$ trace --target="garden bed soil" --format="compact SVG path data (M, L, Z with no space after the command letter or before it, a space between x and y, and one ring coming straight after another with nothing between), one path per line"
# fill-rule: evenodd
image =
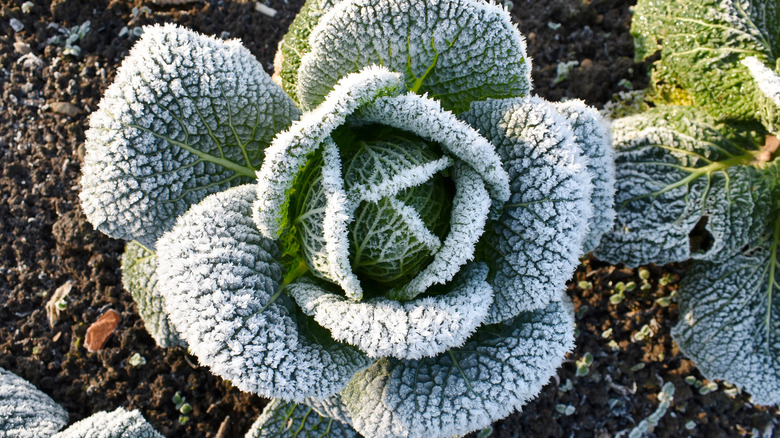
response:
M29 12L22 11L23 0L0 0L0 213L0 366L30 381L67 409L72 423L100 410L137 409L166 437L213 437L224 422L230 436L242 436L268 401L240 391L203 368L183 349L160 350L145 330L130 296L120 285L119 259L124 243L93 231L78 203L80 166L87 120L134 41L133 27L172 21L204 33L240 38L270 73L276 46L303 1L271 0L266 4L278 12L272 17L257 11L254 2L198 1L166 6L138 0L36 1ZM638 271L608 265L586 257L568 288L577 312L577 347L555 377L534 401L494 426L494 437L545 436L624 436L659 407L658 393L666 381L676 388L670 410L647 433L661 437L771 436L779 417L776 409L753 406L747 396L720 383L716 391L699 390L702 378L691 362L681 356L668 331L679 317L673 295L685 266L647 267L651 275L645 290L638 286L616 305L609 301L617 282L643 284ZM618 0L518 0L512 5L514 18L526 38L533 63L534 92L551 100L579 98L600 108L618 92L646 87L648 64L635 64L629 27L631 2ZM87 327L109 308L122 316L118 328L99 352L90 354L82 345ZM90 21L90 30L78 44L82 52L77 56L64 54L63 47L48 41L62 29ZM56 289L69 282L73 285L58 322L50 326L44 306ZM184 425L171 399L177 391L194 407ZM594 358L585 375L577 376L577 361L588 353ZM128 359L137 352L147 363L134 367ZM558 65L569 63L569 74L565 79ZM12 29L12 19L19 20L24 29Z

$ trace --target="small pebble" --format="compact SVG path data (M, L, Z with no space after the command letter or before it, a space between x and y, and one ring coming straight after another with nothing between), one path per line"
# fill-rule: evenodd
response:
M82 113L81 109L74 105L67 102L53 102L49 103L49 107L53 112L71 117L74 117Z
M15 18L11 18L9 23L11 27L15 32L19 32L23 30L24 28L24 24L19 20Z
M278 12L274 9L262 3L258 2L257 2L255 7L256 11L257 11L261 13L270 17L274 17L277 13Z
M24 55L32 52L30 45L21 41L16 41L13 46L14 47L14 51L19 54Z

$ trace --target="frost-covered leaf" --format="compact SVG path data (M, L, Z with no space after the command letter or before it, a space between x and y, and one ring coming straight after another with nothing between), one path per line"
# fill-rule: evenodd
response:
M25 380L0 367L0 438L46 438L54 434L68 423L68 415L66 411L47 395Z
M755 104L757 117L768 131L776 135L780 134L780 77L777 73L766 66L755 57L749 57L742 60L742 64L746 66L755 81L760 93L757 93Z
M748 119L754 116L753 104L757 88L747 69L739 61L751 55L770 65L775 65L780 44L780 4L774 0L639 0L632 21L632 33L635 39L636 58L641 61L661 49L661 59L655 64L654 81L659 92L672 103L678 103L682 100L692 100L694 105L704 108L717 119Z
M509 175L512 194L499 218L488 223L477 260L485 262L492 268L488 280L496 293L486 324L505 320L525 311L543 308L564 289L578 263L591 212L591 195L592 187L585 160L581 155L569 122L554 109L553 105L539 98L532 97L520 99L493 100L474 103L469 111L461 117L482 132L495 146Z
M504 9L492 4L471 0L441 0L436 2L408 0L377 1L371 0L345 0L335 5L321 18L309 37L309 50L302 58L297 80L298 99L304 108L312 108L320 104L339 78L373 64L386 66L393 71L404 74L406 89L440 100L444 108L458 112L467 109L470 102L490 98L525 96L530 90L530 61L525 54L525 42Z
M680 308L680 320L674 328L672 334L681 351L692 359L700 371L709 379L723 379L742 387L753 396L753 401L758 404L775 405L780 403L780 262L778 250L780 235L780 221L775 219L774 235L726 261L719 263L698 261L694 263L680 286L678 293Z
M302 403L286 402L274 398L266 407L258 419L254 422L245 438L357 438L360 437L351 427L334 419L320 415L310 407Z
M139 410L127 411L123 408L119 408L111 412L101 411L75 423L63 431L53 436L52 438L164 438L164 436L157 432L143 417Z
M300 401L307 397L327 397L341 390L354 373L370 363L367 358L352 347L333 342L323 330L297 313L294 302L282 292L282 270L277 243L264 237L258 232L252 219L252 204L256 199L255 185L248 185L231 189L204 199L178 220L176 226L158 241L158 288L163 294L166 311L194 355L214 373L230 381L238 388L272 398Z
M177 216L209 194L253 180L263 158L263 151L275 134L288 126L300 113L290 98L272 81L251 53L236 40L224 41L170 25L146 27L143 35L118 70L116 80L106 91L97 111L90 117L90 128L86 134L86 154L83 168L81 200L86 215L97 229L115 238L135 240L153 250L156 239L172 226Z
M591 197L591 202L593 206L593 214L589 222L589 230L583 245L583 253L591 252L597 247L603 234L612 228L615 216L614 204L615 192L615 175L614 156L611 135L609 127L596 110L577 100L571 100L566 102L554 104L556 110L569 120L575 137L575 141L587 159L587 169L593 184L593 191Z
M311 399L307 399L304 403L314 409L319 415L337 420L351 427L352 419L339 394L321 400Z
M633 266L654 262L659 264L694 259L716 261L728 260L744 246L759 237L766 227L769 190L759 171L749 164L754 160L758 140L738 127L718 125L702 111L686 107L658 107L650 111L613 122L613 137L617 153L616 157L617 187L616 204L617 216L614 229L604 235L596 252L597 257L613 263L621 262Z
M564 297L565 302L555 300L542 309L524 313L504 323L480 328L462 347L450 350L435 357L416 360L381 359L365 370L358 373L340 395L353 419L353 427L361 434L372 437L420 437L429 438L458 436L487 427L493 422L506 416L535 396L548 381L573 346L574 321L571 303Z
M394 357L400 359L416 359L433 356L453 347L460 347L483 321L492 302L493 291L485 281L487 270L486 265L474 264L463 269L462 273L447 288L447 293L405 302L400 302L383 298L376 298L361 302L354 302L311 281L302 279L288 287L288 291L306 314L313 316L318 323L329 330L335 339L358 347L370 357Z
M134 241L127 243L121 260L122 282L124 287L132 296L137 306L142 320L146 329L161 348L169 348L178 346L187 347L185 343L171 324L168 316L163 307L163 296L157 288L157 253Z

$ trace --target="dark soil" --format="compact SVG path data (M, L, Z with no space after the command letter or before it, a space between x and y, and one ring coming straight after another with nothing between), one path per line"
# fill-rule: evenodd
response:
M270 73L276 45L303 1L272 0L267 3L279 12L273 19L254 10L254 2L202 1L176 6L159 6L139 0L37 1L28 13L22 12L22 0L0 0L0 211L0 366L24 377L62 404L75 422L100 410L137 409L167 437L212 437L229 415L230 436L242 436L267 401L239 391L201 366L182 349L160 350L145 330L132 300L120 284L119 259L123 244L94 231L86 221L78 202L80 166L87 119L134 40L130 35L119 36L123 28L162 22L175 22L204 33L240 38ZM610 436L627 433L656 410L662 382L672 382L676 388L671 408L651 432L657 436L770 436L779 418L777 410L752 406L746 394L737 394L720 383L718 390L705 394L685 380L702 379L691 362L681 357L668 332L678 315L675 302L663 307L656 299L671 296L685 267L650 267L649 286L642 290L638 270L627 270L586 259L576 274L569 291L578 312L577 348L555 378L525 410L495 424L493 436ZM646 86L647 66L634 64L630 29L630 0L517 0L512 11L520 29L526 35L534 66L534 92L552 100L579 98L600 107L618 92ZM99 353L89 353L82 345L86 328L110 307L123 316L118 329ZM90 20L90 30L80 42L80 56L65 55L62 47L46 42L61 29L76 26ZM50 328L44 306L56 289L69 281L74 285L58 323ZM182 425L172 397L178 390L193 407L188 423ZM611 304L609 298L618 282L638 284L619 304ZM576 377L576 361L589 352L594 359L586 376ZM566 80L556 81L558 64L577 60ZM136 352L146 359L146 365L133 368L127 359ZM12 17L25 25L18 33L10 25ZM591 287L578 287L581 281L590 282Z

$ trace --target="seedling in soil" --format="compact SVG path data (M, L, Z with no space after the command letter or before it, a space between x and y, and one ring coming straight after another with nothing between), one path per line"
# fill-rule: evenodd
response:
M75 43L84 38L90 31L91 22L88 20L80 25L74 26L69 29L59 27L56 23L52 23L48 26L57 30L60 34L50 38L46 42L47 45L55 45L64 47L62 54L66 56L69 55L76 57L80 56L81 52L81 47L75 44Z
M563 384L565 385L560 386L559 389L562 392L567 392L573 388L573 384L571 380L567 378L565 383Z
M717 391L719 385L715 382L709 382L705 384L704 384L699 388L699 392L701 395L705 395L711 392Z
M173 402L176 406L177 411L181 413L178 420L181 425L186 425L190 418L186 415L192 411L192 406L186 402L186 398L182 396L180 391L177 391L172 398Z
M135 368L140 367L146 364L146 360L143 356L136 352L135 352L128 358L127 363L130 367Z
M587 305L582 305L578 310L576 315L578 319L581 319L584 315L589 309L589 306Z
M672 274L668 273L662 276L659 280L659 285L663 286L667 286L668 285L674 281L674 278Z
M569 405L560 404L556 405L556 411L561 414L568 416L572 415L576 410L576 409L573 405Z
M604 338L606 339L612 336L613 330L614 329L611 328L604 330L601 335L603 339Z
M694 429L697 425L695 421L691 420L687 422L686 422L684 426L686 430L690 430Z
M665 415L673 400L674 386L671 382L668 382L663 385L662 389L657 396L660 403L656 410L651 415L644 419L635 427L629 432L629 438L638 438L644 436L653 427L657 426L661 418Z
M593 361L593 357L590 352L586 352L576 363L576 367L577 367L575 375L578 377L587 375L589 372L589 368Z
M639 331L638 331L632 335L632 339L634 342L638 342L642 341L647 338L653 336L653 333L649 326L649 325L646 324L641 327Z
M610 297L610 303L615 305L621 303L625 298L625 292L627 288L626 284L622 282L618 282L614 288L614 293Z
M650 271L645 268L641 268L637 271L639 276L642 281L642 285L640 286L640 290L644 292L650 290L652 287L649 281L650 275Z
M583 290L592 290L593 286L591 282L589 281L583 280L578 282L578 287Z

